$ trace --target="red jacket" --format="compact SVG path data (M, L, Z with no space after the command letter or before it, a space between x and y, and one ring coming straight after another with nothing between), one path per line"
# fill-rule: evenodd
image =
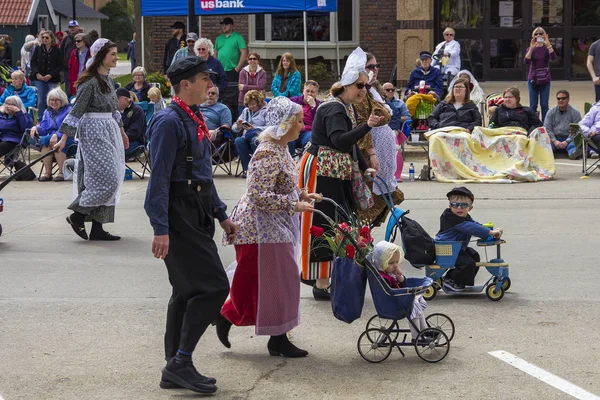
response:
M68 63L68 77L72 95L75 95L76 91L74 85L78 78L79 74L78 75L79 67L78 49L76 47L72 52L69 58ZM86 56L86 62L91 56L89 47Z

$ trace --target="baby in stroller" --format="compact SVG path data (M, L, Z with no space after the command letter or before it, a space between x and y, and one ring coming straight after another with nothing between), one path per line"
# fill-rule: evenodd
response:
M406 278L400 269L399 265L404 255L402 248L395 244L385 241L379 241L373 248L368 256L370 261L389 286L393 288L402 288L406 286ZM410 320L414 323L409 325L412 337L414 342L420 331L428 327L424 313L427 306L426 302L422 295L417 295L414 300Z

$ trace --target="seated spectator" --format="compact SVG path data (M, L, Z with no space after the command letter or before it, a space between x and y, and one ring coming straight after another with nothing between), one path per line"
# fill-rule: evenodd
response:
M118 109L121 114L121 118L125 132L129 140L129 147L125 151L125 157L132 157L135 152L136 148L145 144L146 120L145 113L142 108L132 101L130 92L124 88L120 88L116 91L118 102Z
M490 124L490 128L496 128L510 126L520 127L524 129L529 133L542 125L542 123L537 116L537 115L531 108L522 106L520 103L520 93L518 88L514 87L509 87L504 91L503 96L504 102L499 106L497 108L491 118Z
M85 33L80 33L75 35L74 40L76 48L71 52L68 62L68 69L69 73L68 80L71 90L70 92L73 97L76 93L75 84L80 75L85 71L87 60L91 57L91 53L89 49L91 45L89 37Z
M453 86L457 79L464 79L468 81L469 88L470 94L469 92L470 100L479 108L485 98L485 94L480 86L478 82L472 74L467 70L461 70L458 74L450 83L448 91L451 92Z
M6 98L4 105L0 106L0 157L4 156L10 152L21 143L25 131L33 126L32 119L26 111L22 102L19 96L14 95ZM26 165L20 160L9 160L5 159L4 164L12 163L16 169L20 169ZM33 179L36 177L34 173Z
M10 96L17 95L21 98L23 104L26 110L31 107L35 107L37 103L37 96L35 90L31 87L28 86L25 82L25 76L23 72L19 70L15 70L11 75L11 83L6 89L0 97L0 105L4 104L5 100Z
M132 75L133 77L133 81L128 83L125 87L128 91L133 91L136 95L140 102L149 101L148 95L148 91L151 87L150 83L146 82L146 78L147 74L146 69L142 66L134 68Z
M273 97L283 96L289 98L302 95L301 90L301 76L299 71L297 70L295 60L291 53L286 52L282 55L271 85L271 89Z
M258 145L256 142L257 135L267 126L266 119L267 109L263 94L256 90L250 90L246 95L244 100L246 107L238 119L233 127L233 131L241 134L234 142L243 170L242 177L245 177L251 157Z
M395 92L396 90L393 84L389 82L383 84L382 88L386 103L390 107L392 111L392 116L389 125L393 130L400 131L402 128L404 121L409 120L411 116L404 102L401 100L395 97Z
M458 79L455 83L451 91L448 95L445 100L438 104L433 111L428 121L428 125L432 129L454 126L461 127L470 132L477 126L481 126L482 122L482 118L478 108L470 99L469 92L468 81L463 79Z
M162 95L160 89L156 87L152 87L148 92L148 95L150 102L154 103L154 113L155 113L165 108L166 106L165 100L162 97Z
M210 77L213 83L218 89L218 93L224 94L227 89L228 83L228 79L223 66L219 59L214 56L214 46L212 41L207 38L199 38L194 45L196 55L206 60L208 67L216 74L210 74Z
M442 71L442 75L447 75L450 82L458 73L461 65L461 59L460 55L461 51L461 47L459 42L455 40L455 30L447 26L443 33L445 40L437 45L433 53L435 57L432 63L432 66Z
M544 120L544 126L549 136L553 151L566 150L570 159L576 159L581 156L581 150L576 148L573 141L574 137L574 132L570 129L570 124L581 122L581 116L580 112L569 104L570 100L570 96L568 90L559 90L556 95L558 105L549 110Z
M442 97L443 89L443 83L442 74L439 69L431 67L432 57L430 52L426 51L422 51L420 54L420 65L411 72L405 93L408 97L419 92L418 88L421 81L425 81L426 85L429 86L429 91L425 93L435 95L438 100Z
M319 84L313 80L308 80L304 86L303 95L290 98L291 101L302 106L303 110L303 115L304 129L297 140L289 142L288 145L289 150L292 156L295 156L297 148L304 149L311 137L312 131L312 125L315 114L320 102L317 98L319 88Z
M45 111L39 125L31 127L31 137L35 139L36 133L39 137L39 144L41 148L41 154L45 154L53 149L54 145L62 138L62 134L58 131L65 118L71 110L71 106L68 101L66 94L61 88L55 88L48 93L47 100L48 107ZM67 152L70 146L76 143L74 138L68 137L66 144L62 151L57 153L53 156L48 156L42 160L45 172L40 176L39 181L43 182L52 180L52 159L56 159L58 166L58 174L53 180L56 181L64 181L63 170L63 166L67 156Z
M238 106L239 110L237 114L241 114L244 107L244 99L247 92L251 90L259 90L264 96L267 83L267 77L266 72L260 65L260 56L256 52L251 52L248 56L248 65L241 70L239 74L239 83L238 87L239 91L238 100Z
M583 118L579 123L579 127L581 128L582 134L592 142L596 147L596 149L600 149L600 102L595 102L590 110ZM598 158L598 152L596 151L590 155L594 158Z
M194 56L196 55L194 47L197 40L198 40L198 36L195 32L191 32L187 34L186 41L187 47L184 47L176 51L171 62L171 66L177 61L184 58Z
M218 102L220 93L218 87L214 86L207 89L207 98L205 102L199 106L199 111L203 114L207 127L208 127L211 140L214 141L216 137L217 131L220 128L224 128L231 129L232 123L232 119L231 112L227 106L222 103Z

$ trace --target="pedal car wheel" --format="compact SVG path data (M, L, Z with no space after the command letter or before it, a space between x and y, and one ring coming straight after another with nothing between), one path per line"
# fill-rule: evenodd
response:
M441 290L443 283L441 278L437 280L433 283L433 287L434 286L436 290Z
M453 322L447 315L439 313L433 313L426 317L426 321L429 327L438 329L444 332L448 337L449 342L453 339L455 332L455 326Z
M398 339L399 332L389 332L394 322L394 320L379 317L377 314L369 319L366 325L366 330L373 329L377 329L382 330L386 332L390 338L393 343ZM369 334L369 338L372 342L376 340L376 336L370 336Z
M506 278L502 285L502 288L504 292L508 291L511 286L511 282L510 278ZM496 278L494 278L493 282L494 284L497 283L498 279Z
M450 342L447 335L442 330L435 328L427 328L422 330L416 338L414 346L418 356L425 361L431 363L435 363L440 361L445 358L449 351L450 347Z
M504 295L504 291L501 287L500 289L496 291L494 282L492 283L487 286L486 291L487 298L493 301L498 301L502 299Z
M437 293L437 289L432 285L427 288L425 292L423 292L423 296L426 300L430 300L434 299Z
M378 363L383 361L390 355L392 348L392 344L387 333L378 329L368 329L360 335L357 343L358 351L362 358L367 361L373 363Z

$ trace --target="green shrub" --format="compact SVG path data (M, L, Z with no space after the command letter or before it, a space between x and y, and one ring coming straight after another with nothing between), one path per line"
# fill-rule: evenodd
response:
M171 97L170 83L167 83L167 81L164 76L164 75L159 72L153 72L155 73L148 74L146 78L146 81L150 83L159 83L160 85L161 94L163 98Z
M317 81L318 82L324 82L329 80L332 76L331 72L326 64L321 62L318 62L314 64L309 64L309 69L308 73L309 73L308 79ZM302 64L297 66L300 73L303 81L305 80L305 73L304 64Z

